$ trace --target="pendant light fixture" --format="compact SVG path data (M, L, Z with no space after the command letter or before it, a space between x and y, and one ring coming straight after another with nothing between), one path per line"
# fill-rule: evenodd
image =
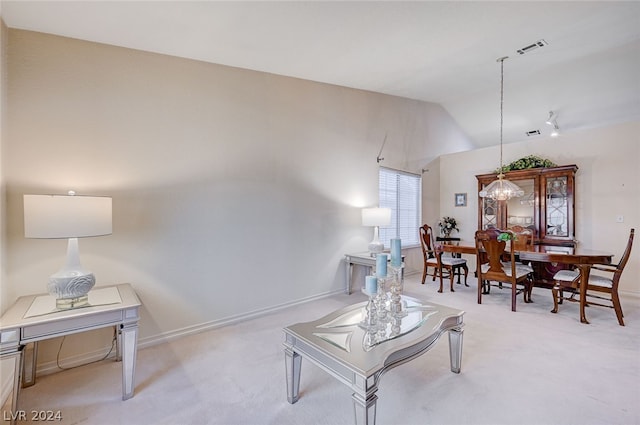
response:
M508 180L504 179L503 168L503 110L504 88L504 60L508 59L508 56L497 59L497 62L500 62L501 68L500 97L500 165L498 179L494 181L484 188L479 194L480 197L494 199L499 201L508 200L513 197L520 197L524 195L524 191L520 187Z

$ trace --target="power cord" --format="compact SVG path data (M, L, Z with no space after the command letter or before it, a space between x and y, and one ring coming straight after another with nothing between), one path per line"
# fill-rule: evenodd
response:
M69 370L74 369L78 367L84 366L102 361L108 358L113 351L115 345L117 340L117 329L114 325L114 332L110 349L109 350L104 357L96 360L75 366L71 367L63 367L60 363L60 356L63 345L66 338L66 334L62 339L57 353L56 360L56 365L59 369L64 370Z

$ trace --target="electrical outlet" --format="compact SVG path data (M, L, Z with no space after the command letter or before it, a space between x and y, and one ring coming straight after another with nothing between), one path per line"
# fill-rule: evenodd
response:
M624 216L622 215L617 215L616 218L616 222L619 223L623 223L624 221Z

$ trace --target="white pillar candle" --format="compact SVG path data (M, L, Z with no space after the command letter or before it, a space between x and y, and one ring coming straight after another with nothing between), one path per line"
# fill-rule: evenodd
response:
M365 277L365 290L369 295L373 295L377 293L377 280L376 276L372 276L370 275Z
M401 250L401 239L400 239L395 238L390 240L391 246L391 265L395 267L400 267L402 263Z
M375 273L378 278L387 276L387 264L388 258L387 254L377 254L376 259L376 273Z

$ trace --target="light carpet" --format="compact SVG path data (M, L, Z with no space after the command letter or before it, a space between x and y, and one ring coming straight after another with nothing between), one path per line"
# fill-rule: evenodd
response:
M405 283L405 293L466 311L461 374L453 374L449 368L448 340L445 334L433 349L417 359L393 369L382 377L378 393L377 424L537 424L640 424L640 298L624 295L622 301L627 327L618 326L613 309L588 307L589 325L579 323L578 303L563 303L558 314L551 314L552 302L550 290L535 288L533 294L534 304L525 304L518 298L518 312L510 312L510 292L492 289L479 306L476 301L476 281L470 277L471 288L456 284L456 292L436 293L437 285L430 281L424 286L419 283L419 276L408 276ZM312 364L303 360L300 400L291 406L286 400L282 328L294 323L314 320L343 306L364 300L362 293L334 296L297 306L259 318L138 351L135 397L121 401L121 364L110 360L38 378L38 383L21 392L21 408L27 411L52 410L61 412L63 424L341 424L354 424L351 390Z

